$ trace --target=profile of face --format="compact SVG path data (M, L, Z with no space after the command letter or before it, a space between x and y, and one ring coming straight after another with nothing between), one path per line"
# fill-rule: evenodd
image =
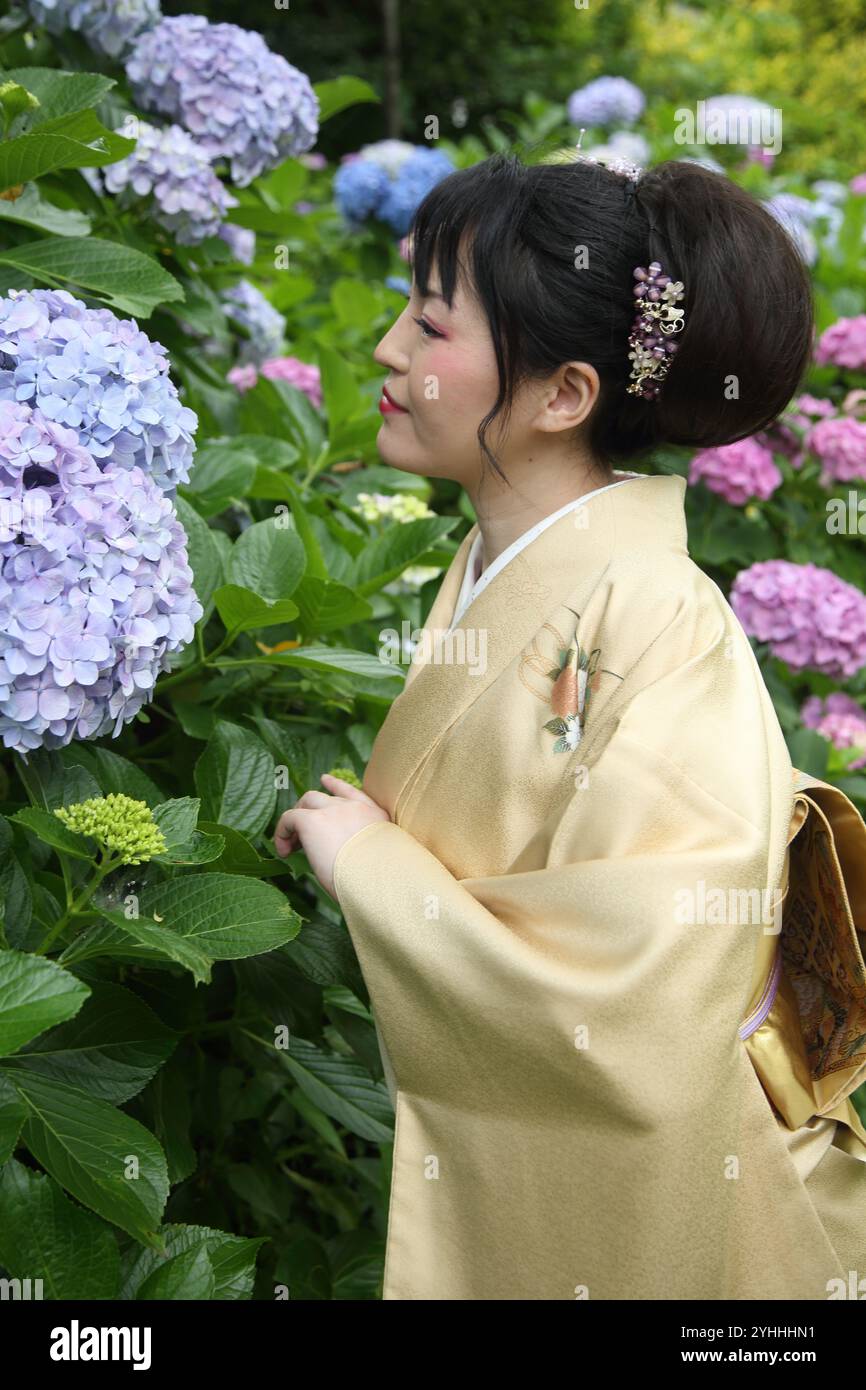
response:
M490 329L484 309L461 276L449 308L440 292L441 284L435 272L430 277L427 297L422 296L413 277L411 294L403 311L375 347L374 360L389 372L384 381L386 396L404 410L383 412L376 443L384 463L407 472L457 481L473 495L486 464L476 435L481 422L495 404L499 389L498 369ZM584 363L567 363L545 381L525 382L515 393L507 432L503 424L504 411L489 424L486 442L513 484L528 467L538 472L545 459L574 453L570 437L591 411L600 386L594 367Z

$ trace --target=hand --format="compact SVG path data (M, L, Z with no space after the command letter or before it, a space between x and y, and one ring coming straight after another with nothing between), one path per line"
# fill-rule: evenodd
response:
M333 875L334 862L344 843L365 826L379 820L391 821L389 814L365 793L342 779L326 773L320 779L333 795L314 789L305 791L293 808L284 812L279 819L275 830L274 843L277 856L284 857L300 847L304 851L317 878L324 889L336 899Z

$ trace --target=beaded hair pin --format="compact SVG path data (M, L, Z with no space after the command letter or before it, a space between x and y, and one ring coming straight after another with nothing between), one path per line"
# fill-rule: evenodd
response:
M627 392L652 400L659 398L661 384L667 375L679 345L670 338L684 329L684 310L676 307L684 298L684 284L663 273L661 263L654 261L647 267L637 267L633 270L635 315L628 341L631 350L628 355L632 365ZM624 175L628 181L633 196L644 169L631 161L618 157L599 160L588 154L579 153L580 160L599 164L613 172ZM579 141L575 149L581 150Z

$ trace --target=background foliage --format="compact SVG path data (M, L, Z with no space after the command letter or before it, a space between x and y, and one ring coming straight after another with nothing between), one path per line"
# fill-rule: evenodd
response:
M333 166L293 157L241 189L229 222L256 232L255 261L242 265L220 237L182 247L145 212L96 193L81 171L121 159L130 144L114 132L135 109L120 65L95 55L78 35L48 36L17 10L0 31L1 75L39 96L39 108L9 113L0 152L0 292L53 285L135 320L167 349L174 380L199 419L195 468L176 500L204 613L193 642L157 684L154 700L117 736L0 762L0 1274L46 1277L46 1298L272 1298L278 1285L298 1299L377 1298L380 1290L394 1123L364 984L337 906L319 887L300 852L280 861L270 840L278 815L333 767L362 776L375 735L402 680L376 653L383 628L418 627L474 513L460 490L383 468L375 450L381 377L371 351L404 303L385 279L405 273L396 238L380 224L349 230L332 200ZM748 10L608 3L576 16L573 5L412 6L404 39L403 124L412 140L430 111L442 114L441 145L463 166L513 142L573 141L563 104L570 91L598 74L628 73L650 96L643 128L657 159L678 152L669 137L673 108L720 90L749 91L785 109L787 148L778 171L732 164L732 173L761 196L806 189L806 177L848 177L859 170L866 71L861 4L760 0ZM796 470L779 454L785 485L769 501L736 508L701 486L687 492L692 555L727 592L737 571L765 557L815 562L866 589L863 540L828 536L817 463ZM288 15L267 12L266 38L317 83L323 129L318 147L332 158L382 134L379 6L339 6L340 29L320 7L297 2ZM296 386L262 376L245 392L226 379L251 345L219 297L242 277L251 280L286 318L284 351L320 370L321 408ZM113 792L144 800L164 833L166 850L141 865L118 864L51 814L55 808ZM827 677L793 671L756 646L796 766L833 780L866 805L866 778L799 718L804 698L836 689ZM822 245L814 274L820 326L866 311L865 197L848 196L837 241ZM864 374L815 367L806 389L841 400ZM249 6L220 1L163 8L249 25ZM360 493L415 498L399 519L364 512ZM650 470L688 473L687 453L664 451ZM457 130L447 113L469 92L467 125ZM866 696L866 670L845 687L854 698ZM123 909L133 895L142 915L132 922Z

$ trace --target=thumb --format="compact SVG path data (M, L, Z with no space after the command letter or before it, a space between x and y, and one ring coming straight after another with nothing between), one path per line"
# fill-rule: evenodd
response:
M352 783L328 773L322 773L320 779L328 790L341 797L363 801L372 805L376 805L372 798L361 789L356 787Z

